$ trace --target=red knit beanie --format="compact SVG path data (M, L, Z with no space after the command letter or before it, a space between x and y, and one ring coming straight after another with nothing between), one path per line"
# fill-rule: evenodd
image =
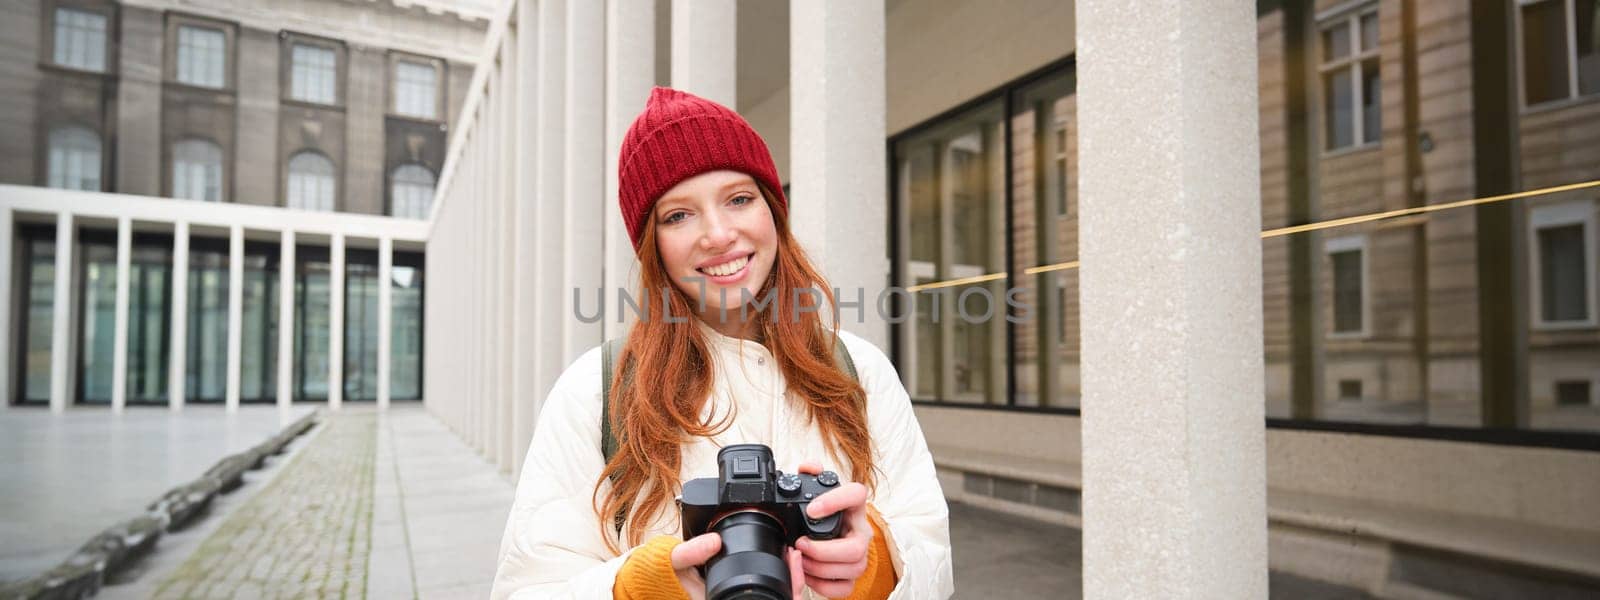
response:
M668 190L688 178L711 171L727 169L747 173L774 194L772 209L786 213L787 207L775 165L764 141L742 117L725 106L680 90L657 86L653 90L642 113L637 117L624 137L620 150L619 173L619 205L635 249L639 249L644 227L655 202Z

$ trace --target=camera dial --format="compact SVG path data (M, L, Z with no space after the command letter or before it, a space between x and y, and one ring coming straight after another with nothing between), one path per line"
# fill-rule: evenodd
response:
M800 479L797 475L786 473L779 477L776 484L779 493L784 496L794 496L798 494L802 487Z

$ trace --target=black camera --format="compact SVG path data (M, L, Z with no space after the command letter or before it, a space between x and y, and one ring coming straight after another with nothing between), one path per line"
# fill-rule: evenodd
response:
M791 580L783 552L803 536L818 540L834 539L843 533L843 513L838 513L819 519L809 519L804 510L814 498L840 485L838 475L828 470L818 475L782 473L775 468L771 449L762 444L741 444L724 447L718 453L719 477L694 479L685 483L679 501L685 540L709 532L720 533L721 549L703 566L707 600L791 600Z

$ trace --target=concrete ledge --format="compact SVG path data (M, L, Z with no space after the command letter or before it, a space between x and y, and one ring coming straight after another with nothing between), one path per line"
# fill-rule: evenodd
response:
M1318 580L1353 586L1384 597L1426 598L1439 596L1435 590L1455 580L1475 580L1474 585L1545 597L1564 597L1568 590L1600 591L1600 535L1585 529L1563 529L1541 524L1390 503L1268 488L1268 512L1272 567ZM1079 526L1081 517L1072 513L1044 515L1046 509L964 489L971 475L1003 478L1082 491L1079 464L938 445L929 445L948 497L1020 516Z
M93 537L63 562L43 573L27 579L0 584L0 598L73 599L92 596L100 590L108 574L114 573L152 550L163 533L182 529L204 510L217 495L238 488L244 472L261 466L266 457L281 453L288 443L314 426L320 417L320 410L307 415L284 428L276 435L248 450L224 458L194 481L172 488L146 507L142 514L112 526Z

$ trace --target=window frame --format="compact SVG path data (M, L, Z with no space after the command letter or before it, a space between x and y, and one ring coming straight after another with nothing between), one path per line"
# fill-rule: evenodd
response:
M166 22L163 74L163 83L167 85L216 93L235 93L237 89L237 24L230 22L177 12L168 12ZM216 87L186 82L179 79L179 43L180 33L183 27L210 29L221 32L223 36L222 83Z
M449 112L447 104L448 74L447 65L443 59L421 55L392 51L388 55L385 80L386 88L385 116L425 123L444 123ZM398 110L399 94L399 69L401 63L410 63L421 66L431 66L435 76L434 103L434 117L426 117L403 113Z
M189 142L199 142L208 144L217 150L219 158L218 167L218 199L214 202L219 203L230 202L229 183L228 154L216 140L202 136L182 136L175 139L170 143L167 154L168 161L167 167L168 187L166 196L173 199L180 199L199 202L213 202L203 199L181 198L177 196L179 183L176 174L178 161L177 150L180 145Z
M282 44L280 56L280 100L285 103L324 108L343 108L347 101L348 58L347 47L342 41L294 32L284 31L279 34ZM296 46L305 46L329 51L333 53L334 60L333 71L333 98L331 102L325 102L295 97L293 88L295 64L294 53Z
M1597 262L1596 217L1597 204L1592 198L1536 205L1529 208L1527 222L1530 327L1536 331L1558 331L1596 328L1600 324L1597 302L1597 287L1600 283L1600 266ZM1543 258L1538 236L1541 229L1573 225L1581 225L1583 229L1586 283L1586 318L1581 320L1548 321L1543 318L1542 309L1544 281L1541 267Z
M1513 63L1516 74L1516 91L1519 107L1524 114L1559 108L1600 99L1600 93L1581 94L1579 68L1577 63L1576 10L1575 0L1507 0L1512 3L1513 23ZM1568 92L1565 97L1529 105L1527 98L1526 70L1522 68L1525 58L1525 31L1522 13L1522 7L1538 4L1544 2L1561 2L1563 9L1562 14L1565 32L1565 49L1567 56L1567 80Z
M100 76L114 75L117 71L118 14L116 5L84 0L55 0L43 3L41 7L39 61L42 66L69 72ZM101 44L102 66L101 70L92 70L55 61L55 52L58 41L56 34L58 23L57 18L62 9L101 16L105 21Z
M1370 243L1369 237L1365 232L1326 239L1324 243L1324 258L1327 262L1328 282L1328 318L1325 330L1327 338L1331 340L1357 340L1371 338L1372 306ZM1360 301L1361 327L1356 330L1337 331L1337 276L1333 262L1333 254L1356 251L1360 259L1360 278L1361 282Z
M77 191L105 192L109 184L106 160L106 137L96 128L74 121L69 121L55 124L44 129L43 159L40 164L43 176L40 185L47 188ZM51 166L51 158L54 148L52 140L58 132L66 132L80 130L91 135L98 145L96 151L98 155L96 180L99 185L92 191L74 187L58 188L50 184L53 177Z
M278 206L286 209L313 212L342 212L341 187L340 183L341 171L339 163L322 150L314 147L305 147L291 153L284 159L282 180L283 192L278 202ZM325 210L318 208L309 208L301 206L291 206L290 201L291 180L294 175L292 165L297 157L308 154L317 156L326 161L331 170L329 177L332 182L332 192L329 207Z
M1375 0L1359 0L1316 14L1314 27L1316 34L1313 54L1317 70L1317 112L1323 120L1317 134L1322 137L1319 151L1323 157L1335 156L1380 147L1382 139L1381 101L1379 109L1380 124L1377 139L1365 140L1365 110L1363 104L1365 87L1364 66L1369 59L1377 60L1381 86L1382 61L1381 50L1381 16L1378 17L1379 39L1371 49L1362 50L1361 20L1368 15L1379 15L1379 3ZM1331 117L1327 108L1327 95L1330 91L1326 83L1330 73L1334 73L1347 69L1352 81L1352 117L1353 141L1348 145L1334 147L1327 134ZM1351 45L1349 55L1331 61L1324 58L1325 51L1324 32L1340 25L1348 25Z

